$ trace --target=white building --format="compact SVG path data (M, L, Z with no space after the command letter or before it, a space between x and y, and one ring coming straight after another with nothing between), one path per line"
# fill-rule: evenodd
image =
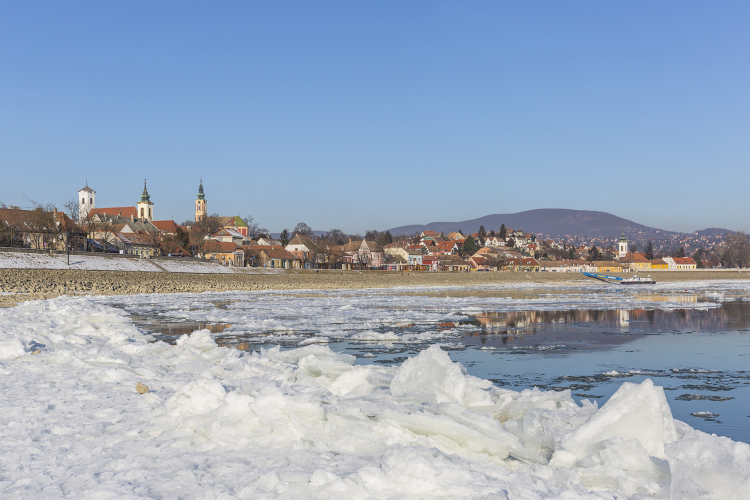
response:
M627 255L628 251L628 241L624 233L624 231L621 235L618 245L618 258L623 258Z
M96 192L88 186L86 181L86 186L78 191L78 199L80 200L79 207L79 220L83 220L87 218L90 211L95 208L95 196Z

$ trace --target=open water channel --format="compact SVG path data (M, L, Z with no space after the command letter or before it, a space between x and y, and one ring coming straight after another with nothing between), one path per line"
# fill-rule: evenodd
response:
M398 364L437 343L455 360L464 364L470 374L491 380L497 385L517 390L535 387L546 390L570 390L576 399L590 399L602 406L624 381L640 382L648 377L665 389L674 416L701 430L750 444L750 283L728 281L671 283L629 288L602 284L541 286L537 285L487 286L466 289L446 288L406 288L367 290L283 292L238 292L140 296L96 299L125 309L138 327L171 344L180 336L207 327L219 344L246 350L256 350L281 345L284 350L314 343L328 344L333 351L356 355L358 364Z

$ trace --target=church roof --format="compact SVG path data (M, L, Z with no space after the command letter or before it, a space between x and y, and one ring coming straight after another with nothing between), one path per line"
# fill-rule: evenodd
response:
M237 216L231 216L229 217L218 217L219 223L226 227L226 226L241 227L248 227L248 225L243 221L241 217Z
M205 200L205 197L203 189L202 180L202 178L199 187L199 189L197 197L197 199L201 200Z
M95 215L107 215L111 217L121 216L122 217L137 217L137 212L135 207L109 207L105 208L97 208L93 209L88 212L88 217L91 218Z
M144 189L142 194L141 197L140 203L151 203L149 194L148 193L146 185L146 181L144 179Z
M86 186L78 191L79 193L81 192L94 193L96 192L87 185Z

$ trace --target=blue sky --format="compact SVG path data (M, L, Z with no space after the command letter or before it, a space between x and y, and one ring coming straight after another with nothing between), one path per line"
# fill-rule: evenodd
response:
M337 227L350 233L432 221L453 221L538 208L568 208L606 211L651 226L687 231L717 226L748 231L750 206L750 3L743 2L2 2L0 7L0 202L28 206L33 201L63 205L87 182L97 191L97 206L135 205L146 177L157 218L191 219L199 178L203 178L210 213L250 215L274 232L303 221L319 231Z

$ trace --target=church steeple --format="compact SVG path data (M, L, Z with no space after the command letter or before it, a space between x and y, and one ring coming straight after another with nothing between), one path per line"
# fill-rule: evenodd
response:
M202 182L202 177L201 179L198 194L198 200L205 200L205 196L204 194Z
M143 192L141 196L141 201L142 203L146 202L146 203L150 202L150 197L147 190L146 184L146 180L144 178L144 188Z
M139 218L145 220L153 220L153 204L150 199L147 189L146 185L146 181L144 179L144 188L143 192L141 196L141 200L137 203L136 208L137 213Z
M202 182L202 178L201 178L198 195L195 204L195 221L197 222L201 220L206 218L207 214L207 203L205 199Z
M618 244L618 258L623 258L627 256L628 250L628 241L625 235L624 230L620 237Z

